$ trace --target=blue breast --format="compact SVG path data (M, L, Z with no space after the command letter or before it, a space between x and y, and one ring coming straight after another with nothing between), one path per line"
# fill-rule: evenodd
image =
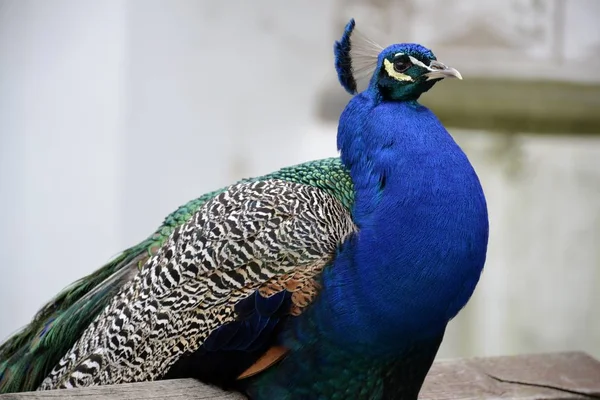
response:
M344 163L349 168L357 192L352 215L360 231L342 246L332 266L324 274L322 291L316 313L325 330L340 340L376 343L385 351L386 347L403 346L416 337L425 338L438 335L470 298L484 265L488 236L488 221L486 203L478 178L466 156L432 112L415 102L407 103L394 102L378 103L377 98L367 91L352 100L341 117L337 143Z

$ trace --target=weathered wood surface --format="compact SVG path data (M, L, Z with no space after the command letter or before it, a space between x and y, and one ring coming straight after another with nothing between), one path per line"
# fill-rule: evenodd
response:
M484 130L492 132L504 132L556 134L582 134L595 135L600 134L600 115L597 111L600 107L600 84L583 84L549 81L529 81L509 79L473 78L465 77L464 81L450 80L438 85L429 93L424 94L420 101L434 112L446 127L453 128ZM324 120L337 122L341 113L350 98L336 83L325 88L319 100L318 116Z
M483 400L502 399L535 400L600 399L600 362L583 353L563 353L449 360L436 362L430 371L420 396L421 400ZM146 399L189 399L242 400L246 398L238 394L225 392L190 379L175 380L75 389L0 395L0 400L67 399L83 399L87 400L114 399L139 400Z
M531 400L545 399L552 400L595 398L600 399L600 362L583 353L574 352L572 353L563 353L449 360L436 362L432 368L425 382L420 398L424 400L443 400L508 399ZM576 392L586 394L591 396L577 396Z
M176 399L197 400L246 400L246 397L236 393L228 393L216 388L205 385L193 379L178 379L172 380L116 385L110 385L76 389L33 392L0 395L0 399L5 400L13 399L18 400L32 400L36 399L45 400L69 399L90 400L115 400L119 399L128 400L172 400Z

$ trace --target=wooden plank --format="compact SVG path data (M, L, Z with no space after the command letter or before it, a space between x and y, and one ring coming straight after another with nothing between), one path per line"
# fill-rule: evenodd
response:
M600 398L600 362L583 353L563 353L449 360L436 362L429 373L420 396L420 400L494 400L505 399L528 400L562 400ZM191 399L242 400L246 397L236 393L228 393L216 388L205 385L191 379L175 380L104 386L66 390L47 391L0 395L0 400L29 400L72 399L76 398L88 400L113 399L138 400L147 399Z
M433 89L421 97L421 102L432 110L447 128L475 129L494 132L595 135L600 134L600 85L549 81L522 81L511 79L490 79L475 77L471 78L465 77L464 81L450 80L437 84ZM318 116L324 120L337 122L342 111L350 98L339 86L327 86L318 100Z
M195 400L245 400L246 396L236 393L225 392L220 389L209 386L192 379L178 379L171 380L115 385L110 385L64 390L56 390L20 393L0 395L1 400L54 400L58 399L113 400L121 399L126 400L174 400L178 399Z
M543 399L554 400L595 398L600 399L600 362L582 352L562 353L466 359L439 361L434 364L425 382L420 399L425 400L443 400L508 399L531 400ZM575 393L582 393L596 397L583 396Z

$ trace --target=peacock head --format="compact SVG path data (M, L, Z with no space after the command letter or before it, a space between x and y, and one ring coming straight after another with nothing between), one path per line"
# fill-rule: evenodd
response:
M346 26L344 33L340 41L336 42L334 47L336 68L339 80L343 87L351 94L357 93L357 81L363 77L370 75L371 79L367 90L376 91L384 100L397 101L416 100L423 93L427 91L437 82L445 78L455 78L462 79L461 75L456 69L449 67L438 61L432 51L418 44L406 43L393 45L383 48L375 43L354 31L355 23L353 19Z

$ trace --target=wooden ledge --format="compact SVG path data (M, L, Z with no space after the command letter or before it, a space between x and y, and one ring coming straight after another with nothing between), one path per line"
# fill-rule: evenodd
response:
M427 378L420 396L421 400L497 400L502 399L537 400L600 399L600 362L583 353L574 352L500 357L480 358L439 361L434 364ZM190 399L195 400L244 400L245 396L235 393L229 393L190 379L175 380L104 386L76 389L21 393L0 395L0 400L70 399L101 400L99 399L154 400Z
M474 129L501 132L555 134L600 135L600 84L583 84L549 81L521 81L513 79L466 77L464 81L450 80L437 84L433 89L421 97L421 102L432 110L447 128ZM350 98L339 86L327 86L318 99L317 117L327 121L338 121L340 114Z
M526 400L544 399L553 400L595 398L600 399L600 362L584 353L575 352L464 359L441 361L434 363L421 392L420 399L437 400L513 399ZM590 396L581 396L576 393L582 393Z

